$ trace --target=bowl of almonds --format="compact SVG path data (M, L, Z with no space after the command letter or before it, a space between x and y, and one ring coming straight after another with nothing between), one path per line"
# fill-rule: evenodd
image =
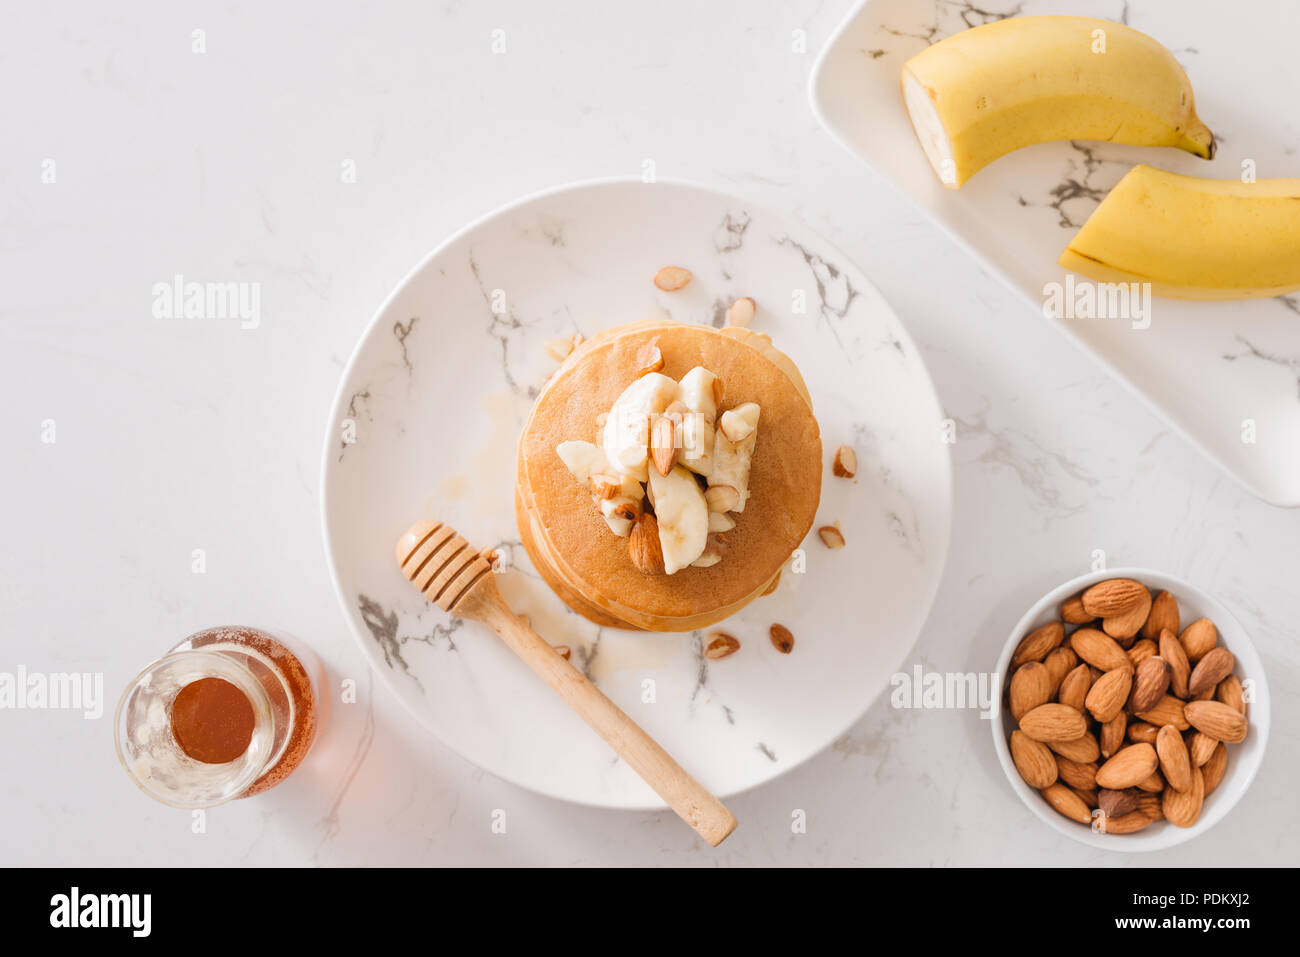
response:
M1184 842L1220 821L1248 789L1262 759L1269 728L1269 697L1260 659L1244 629L1218 600L1184 581L1147 569L1129 568L1084 575L1049 592L1025 614L1008 640L996 669L1003 685L992 723L995 749L1013 787L1033 813L1061 832L1091 846L1120 851L1156 850Z

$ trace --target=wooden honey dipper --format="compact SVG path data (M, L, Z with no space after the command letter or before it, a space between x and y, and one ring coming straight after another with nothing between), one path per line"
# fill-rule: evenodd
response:
M500 593L489 561L451 528L440 522L425 520L412 525L396 542L396 559L408 581L429 600L454 617L476 620L490 626L521 659L538 675L678 814L712 846L720 844L736 827L738 821L720 801L696 781L637 724L508 607Z

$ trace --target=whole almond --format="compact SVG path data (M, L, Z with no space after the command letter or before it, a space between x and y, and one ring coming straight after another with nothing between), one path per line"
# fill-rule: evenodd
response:
M633 564L637 569L646 574L659 575L664 574L665 570L657 522L652 514L645 512L637 516L629 535L629 554Z
M1063 601L1060 610L1061 617L1065 622L1078 625L1089 624L1094 621L1096 616L1088 614L1083 606L1081 596L1077 595Z
M1061 622L1055 621L1037 628L1024 637L1017 647L1010 665L1014 669L1029 661L1041 661L1053 650L1062 643L1064 636L1064 628Z
M1165 788L1165 782L1158 769L1142 781L1138 782L1137 787L1145 792L1156 793L1162 792Z
M1119 751L1124 745L1127 722L1127 715L1121 710L1113 719L1101 725L1099 733L1099 740L1102 756L1108 758Z
M675 440L675 426L673 420L665 415L654 420L651 431L650 442L650 451L653 464L661 476L667 476L672 469L677 457L677 444Z
M1047 743L1073 741L1083 736L1087 731L1087 721L1081 713L1069 706L1057 703L1049 703L1038 706L1026 713L1020 720L1020 729L1035 740Z
M1099 828L1102 833L1117 834L1117 835L1134 833L1143 829L1153 823L1158 818L1139 809L1119 816L1113 816L1107 815L1102 818Z
M782 624L772 624L769 629L770 641L777 650L784 654L790 654L794 646L795 640L791 630Z
M1136 669L1143 661L1158 654L1155 641L1144 638L1134 643L1127 651L1129 658Z
M1180 791L1188 791L1192 785L1191 775L1192 765L1187 748L1178 730L1173 725L1165 725L1160 730L1157 737L1156 747L1161 771L1170 787Z
M1052 697L1056 697L1065 676L1078 665L1078 658L1069 647L1058 647L1048 654L1043 662L1049 673L1050 679L1050 692Z
M1226 772L1228 756L1226 747L1220 742L1201 770L1204 781L1204 792L1207 797L1221 782Z
M1138 785L1155 771L1159 763L1156 750L1149 744L1139 743L1130 745L1122 749L1104 763L1096 772L1096 782L1099 787L1114 790L1121 790Z
M1132 684L1132 671L1126 662L1125 667L1106 672L1092 686L1085 700L1086 708L1098 722L1103 724L1111 720L1120 713L1128 699Z
M1056 758L1060 780L1074 789L1087 791L1096 788L1095 776L1098 768L1095 763L1079 763L1063 757Z
M1195 698L1207 690L1214 688L1230 674L1235 666L1235 656L1225 647L1219 646L1213 648L1203 656L1192 671L1188 684L1189 694Z
M1131 579L1116 578L1103 581L1091 586L1082 593L1081 600L1085 612L1095 617L1106 618L1122 615L1145 602L1150 602L1150 592L1144 585Z
M1188 737L1187 744L1190 759L1193 766L1202 767L1208 762L1214 752L1220 745L1219 741L1200 731L1192 731Z
M1230 706L1218 701L1193 701L1187 703L1185 707L1186 719L1191 726L1217 740L1226 743L1239 743L1246 738L1248 731L1248 724L1245 716Z
M1191 785L1184 792L1169 786L1163 791L1161 805L1163 814L1166 820L1178 827L1191 827L1199 817L1202 808L1204 796L1204 779L1201 769L1191 769Z
M1161 808L1161 799L1159 793L1152 793L1139 790L1138 805L1138 809L1149 816L1153 821L1163 819L1163 812Z
M1009 687L1009 708L1012 715L1018 722L1024 714L1041 705L1049 702L1051 695L1051 680L1049 671L1042 662L1028 662L1020 667L1013 675Z
M1216 697L1218 701L1228 705L1243 715L1246 715L1246 706L1243 685L1235 674L1228 674L1219 684L1216 690Z
M1052 741L1046 742L1049 748L1059 756L1080 763L1090 763L1098 761L1100 757L1100 749L1096 737L1090 733L1086 733L1082 737L1067 741Z
M1099 808L1105 812L1110 818L1124 815L1138 808L1139 795L1143 792L1136 789L1115 790L1102 788L1099 792Z
M1081 713L1085 713L1086 698L1092 684L1091 671L1087 664L1080 664L1073 669L1064 677L1058 692L1058 702L1073 708Z
M1104 672L1126 667L1132 667L1132 663L1123 648L1110 636L1101 631L1090 628L1079 628L1071 635L1070 646L1082 660Z
M1098 791L1095 789L1085 789L1070 787L1071 792L1078 796L1090 810L1095 810L1098 806Z
M1160 634L1158 643L1159 655L1170 665L1170 686L1174 695L1184 698L1188 696L1188 684L1190 677L1191 667L1182 644L1173 632L1166 630Z
M1031 738L1019 730L1012 732L1010 739L1010 749L1015 766L1027 784L1036 789L1043 789L1056 782L1058 775L1057 759L1046 745Z
M1169 591L1161 591L1153 600L1149 614L1141 630L1142 638L1157 640L1162 630L1167 630L1176 635L1180 632L1180 618L1176 599Z
M1139 632L1148 618L1152 603L1150 592L1143 588L1137 604L1125 612L1105 617L1102 624L1102 630L1113 637L1127 642L1134 638Z
M1077 822L1086 824L1091 822L1091 810L1084 801L1063 784L1057 783L1045 788L1040 791L1051 807L1061 814Z
M1155 706L1165 694L1169 686L1171 673L1168 663L1158 655L1144 659L1138 666L1128 705L1129 710L1134 714L1146 711Z
M1171 724L1181 731L1186 730L1190 726L1185 711L1184 702L1172 696L1166 694L1151 708L1136 714L1140 719L1159 728L1166 724Z
M1218 636L1217 629L1209 618L1201 618L1188 625L1180 635L1180 640L1185 650L1190 663L1195 664L1217 645Z
M1131 721L1127 729L1127 737L1134 742L1144 742L1154 745L1159 729L1154 725L1141 721Z

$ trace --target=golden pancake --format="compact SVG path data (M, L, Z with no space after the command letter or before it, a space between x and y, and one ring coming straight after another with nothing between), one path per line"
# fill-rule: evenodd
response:
M580 345L561 365L541 393L520 437L516 509L522 543L545 580L572 609L602 624L662 631L686 631L704 627L731 614L762 593L812 526L820 494L822 452L818 427L802 380L790 359L775 350L766 336L743 329L715 330L709 327L650 321L613 328ZM685 567L671 575L642 573L629 558L628 539L611 533L585 484L574 478L555 450L567 440L599 441L597 422L638 374L637 350L656 336L665 362L661 373L677 380L694 366L704 366L726 384L718 413L750 401L759 403L761 410L745 510L731 515L737 526L722 535L722 560L710 567Z

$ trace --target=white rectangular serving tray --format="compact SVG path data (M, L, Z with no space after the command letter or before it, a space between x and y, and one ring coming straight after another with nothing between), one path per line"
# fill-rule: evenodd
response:
M814 66L809 89L814 112L833 137L891 181L980 262L1019 293L1041 315L1047 283L1065 283L1067 272L1055 263L1062 249L1112 186L1137 162L1189 175L1238 179L1245 162L1253 162L1258 178L1300 176L1300 116L1289 100L1300 87L1300 61L1293 44L1300 31L1300 3L1265 0L1227 7L1213 0L1168 0L1055 3L1042 0L982 0L978 5L948 0L864 0L838 29ZM1209 162L1175 150L1090 142L1057 142L1028 147L997 160L956 191L942 188L917 142L899 94L903 62L928 45L961 30L1010 15L1071 14L1121 21L1154 37L1171 50L1190 74L1199 115L1219 138L1217 157ZM1153 298L1147 329L1125 319L1048 319L1150 404L1172 426L1261 499L1280 506L1300 506L1300 293L1286 297L1238 302L1196 302Z

